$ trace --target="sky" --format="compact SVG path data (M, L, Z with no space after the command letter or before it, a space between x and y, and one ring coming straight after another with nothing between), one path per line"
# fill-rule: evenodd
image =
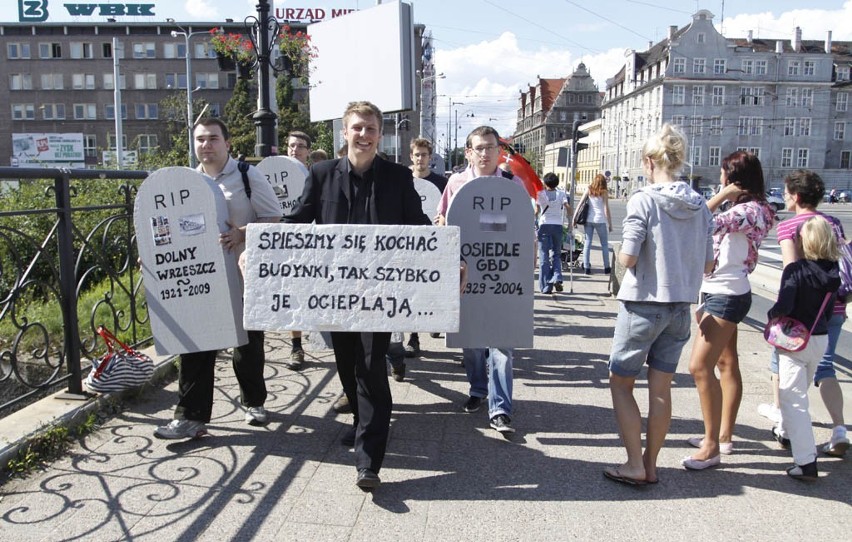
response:
M705 9L714 14L714 25L727 37L744 37L751 29L755 38L791 38L796 26L801 27L803 39L825 40L826 31L832 30L834 40L852 40L852 0L678 0L598 0L594 2L561 0L413 0L415 23L423 24L433 35L436 70L446 77L437 81L438 105L437 131L440 139L447 130L447 119L450 102L457 102L460 138L479 124L489 124L505 135L513 133L520 92L528 89L539 78L557 78L569 76L582 60L602 92L607 80L620 69L626 49L644 50L666 36L669 25L686 26L697 9ZM128 3L152 3L157 17L124 17L122 21L145 21L172 18L179 22L238 20L256 12L257 0L124 0ZM375 6L376 0L273 0L275 8L364 9ZM18 0L1 0L0 21L18 22ZM60 12L61 6L71 0L48 0L52 22L74 19ZM124 3L112 0L72 0L78 3Z

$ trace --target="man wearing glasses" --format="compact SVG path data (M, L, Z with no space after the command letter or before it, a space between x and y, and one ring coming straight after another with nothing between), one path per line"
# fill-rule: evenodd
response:
M490 425L494 429L503 434L514 433L511 420L512 410L512 377L513 349L481 347L482 348L463 348L463 361L470 386L469 397L463 407L464 412L472 413L478 411L487 397ZM521 179L498 168L499 150L499 135L493 127L481 126L472 131L467 138L465 148L465 156L469 165L463 172L452 174L442 195L434 222L439 225L446 225L446 214L454 195L467 183L477 178L487 176L505 177L524 187Z

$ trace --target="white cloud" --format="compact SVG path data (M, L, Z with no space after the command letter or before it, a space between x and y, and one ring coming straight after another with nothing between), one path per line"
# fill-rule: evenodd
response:
M209 0L186 0L185 7L186 12L192 17L203 18L203 19L213 21L219 19L219 12L217 8L213 6Z
M834 40L852 40L852 27L849 23L852 19L852 0L848 0L837 10L799 9L782 13L777 16L770 12L751 14L743 14L724 20L724 35L732 38L745 37L751 29L755 38L776 39L791 39L796 26L802 29L803 39L810 40L824 40L827 31L831 29ZM720 22L717 18L714 22L719 28Z

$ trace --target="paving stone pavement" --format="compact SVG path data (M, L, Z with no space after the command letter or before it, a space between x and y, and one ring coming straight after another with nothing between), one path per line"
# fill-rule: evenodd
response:
M601 469L625 460L612 412L606 368L617 304L607 292L605 276L575 277L573 289L554 297L535 294L535 348L515 352L513 421L518 432L508 441L489 428L485 410L469 415L460 410L468 391L459 351L446 349L442 341L421 333L422 357L409 361L405 383L391 382L395 404L391 435L379 490L365 494L355 487L354 454L338 442L352 417L335 413L331 407L341 390L330 351L307 344L308 364L299 374L283 367L290 349L285 334L268 334L269 425L260 428L245 424L229 356L221 357L216 370L216 398L209 436L195 441L164 441L153 438L153 428L170 420L178 388L174 380L126 404L124 409L45 470L0 486L0 538L11 541L108 540L274 540L421 541L454 540L763 540L844 540L850 511L850 459L819 458L820 480L811 484L791 480L783 472L792 459L769 438L769 422L756 414L757 404L770 400L768 349L753 319L740 326L740 359L745 387L733 455L725 456L721 468L687 473L679 461L691 451L685 439L703 433L697 394L686 367L691 345L685 348L673 388L673 423L660 458L659 485L629 488L604 479ZM816 390L810 394L818 444L830 438L829 420ZM840 374L848 405L852 398L849 360L843 360ZM637 380L636 395L644 414L648 409L645 377Z

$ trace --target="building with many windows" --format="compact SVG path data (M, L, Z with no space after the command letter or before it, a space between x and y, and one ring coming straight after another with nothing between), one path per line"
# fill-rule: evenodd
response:
M682 28L670 27L668 37L641 53L627 49L623 68L608 81L603 106L601 168L640 184L644 181L640 153L645 140L665 122L679 126L688 138L690 163L685 175L691 175L702 187L718 183L721 158L740 148L755 153L761 160L769 186L779 186L785 174L796 168L807 168L819 172L829 186L849 187L852 147L848 132L850 121L849 101L852 42L833 42L829 31L824 41L802 40L801 30L796 28L791 39L756 39L750 31L747 37L733 39L722 36L712 24L713 14L705 9L694 14L692 23Z
M537 84L520 94L516 128L513 138L513 142L517 148L521 149L537 170L542 171L546 146L570 137L574 120L586 122L600 118L601 95L585 65L581 62L571 76L564 79L547 79L539 78Z

